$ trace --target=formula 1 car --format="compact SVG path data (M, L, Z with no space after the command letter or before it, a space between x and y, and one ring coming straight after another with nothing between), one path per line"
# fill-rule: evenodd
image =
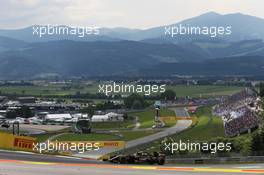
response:
M145 152L138 152L134 154L125 155L121 154L115 155L110 157L109 162L115 163L126 164L153 164L164 165L165 163L165 155L157 152L155 152L152 154Z

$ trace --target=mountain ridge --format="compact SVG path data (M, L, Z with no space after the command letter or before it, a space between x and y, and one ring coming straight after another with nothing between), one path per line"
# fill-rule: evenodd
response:
M247 15L241 13L225 14L221 14L214 12L210 12L203 14L174 23L166 25L148 28L149 29L132 29L123 27L107 28L105 27L101 28L100 35L98 36L93 36L93 35L82 38L78 38L77 36L60 36L58 35L54 36L50 36L40 39L41 38L32 37L32 26L20 29L14 29L10 30L4 29L0 29L0 36L3 36L12 38L22 40L26 42L38 42L56 40L62 40L67 39L79 41L105 41L128 40L138 41L142 40L160 38L160 37L164 38L164 27L182 24L187 24L191 25L198 26L232 25L234 29L233 36L226 37L224 38L230 41L235 41L249 39L264 39L264 31L260 29L264 28L264 20L263 18ZM175 43L178 39L172 39ZM66 27L71 27L70 25Z

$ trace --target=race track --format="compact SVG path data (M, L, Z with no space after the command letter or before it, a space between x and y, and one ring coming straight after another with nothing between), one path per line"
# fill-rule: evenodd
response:
M161 166L139 165L127 165L109 164L105 162L101 162L96 160L87 160L71 158L60 157L43 155L38 155L25 153L0 151L0 175L45 175L49 174L64 175L70 175L74 174L79 175L85 175L89 174L100 175L148 175L156 174L163 175L173 175L177 174L184 175L197 175L212 174L216 175L229 174L264 174L264 164L236 165L202 165L182 166L171 165Z
M219 175L228 174L226 175L243 174L264 174L264 163L260 164L238 164L234 165L230 164L220 165L171 165L158 166L150 165L126 165L114 164L93 159L86 159L71 157L37 154L31 153L0 150L0 175L47 175L51 174L62 175L70 175L74 174L79 175L85 175L89 174L96 175L148 175L156 174L163 175L173 175L177 174L182 175L205 175L210 174ZM191 123L190 120L179 120L175 126L155 134L128 142L127 143L127 147L133 147L160 138L179 132L189 127ZM184 115L187 117L183 110L176 109L175 112L180 115ZM113 150L104 150L107 152ZM102 152L98 153L102 155Z
M189 113L187 112L185 108L181 107L183 108L176 108L174 109L175 111L176 116L179 117L190 117Z
M186 129L191 125L192 121L190 120L179 120L176 124L175 126L171 127L157 133L144 137L130 141L126 142L126 149L135 147L139 145L145 144L170 135L178 133ZM94 151L89 151L81 154L77 154L74 156L81 157L92 158L97 159L103 156L104 155L109 154L109 153L122 150L121 148L104 148Z

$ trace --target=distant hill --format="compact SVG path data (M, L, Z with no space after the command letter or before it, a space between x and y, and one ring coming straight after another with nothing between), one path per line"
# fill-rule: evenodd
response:
M0 79L24 79L50 76L67 77L81 76L130 75L170 75L174 74L189 75L259 75L263 73L263 57L264 43L260 40L249 40L231 43L227 42L210 42L201 40L199 41L178 45L169 43L157 44L153 44L145 42L125 41L107 42L103 41L89 42L71 41L65 40L36 43L27 43L5 37L0 37L4 42L0 43L4 49L0 54Z
M2 52L0 55L0 79L24 79L50 76L67 77L85 76L126 75L144 75L148 76L157 75L222 75L264 75L264 56L239 56L210 59L191 51L173 44L151 44L129 41L107 42L88 42L66 41L53 41L44 43L32 43L28 45L23 49ZM234 45L244 45L241 42Z
M264 56L264 42L261 40L246 40L235 42L217 41L197 40L197 41L186 43L181 44L181 47L187 48L192 51L198 53L206 58L216 58L229 57L240 56L255 55Z
M254 39L264 39L264 19L248 15L246 15L239 13L222 15L212 12L210 12L193 18L187 19L177 23L169 25L172 26L178 26L179 24L193 26L197 26L201 27L206 26L232 26L232 34L230 35L219 38L219 39L223 39L229 41L251 40ZM205 36L192 35L188 35L178 36L174 38L164 36L164 27L166 26L162 26L142 31L143 39L157 38L161 38L178 43L179 42L189 42L194 40L205 39L211 40L212 38Z
M216 75L220 76L231 75L238 75L255 76L264 75L264 56L244 56L242 57L236 57L222 58L207 60L197 63L191 63L193 62L185 63L173 63L169 64L167 63L162 63L153 67L149 69L142 69L140 72L145 75L198 75L196 76L202 75L209 76Z
M230 35L219 38L217 38L221 40L232 41L248 40L257 39L264 39L264 30L262 30L264 27L264 19L248 15L240 14L242 13L228 14L223 15L213 12L209 12L193 18L187 19L173 24L169 24L166 26L178 26L181 24L187 26L187 25L196 27L211 26L232 26L232 34ZM157 43L158 39L162 43L166 41L169 42L179 43L180 42L190 42L194 40L199 40L204 39L213 41L217 40L217 39L202 35L180 35L174 38L169 37L164 35L165 29L164 31L165 26L159 26L161 27L156 27L144 30L134 30L123 28L121 33L116 29L109 29L105 28L102 32L104 34L111 37L126 40L143 40L148 42L153 41Z
M27 43L23 41L15 39L14 39L7 37L0 36L0 52L6 51L12 49L18 49L23 47L27 45Z
M41 38L41 39L37 37L32 35L32 26L26 28L13 30L0 30L0 36L9 37L29 42L40 42L47 41L62 40L89 41L107 41L128 40L137 41L144 40L157 42L159 40L165 42L161 40L165 40L176 43L181 42L189 42L195 40L204 39L211 40L213 39L208 36L189 35L179 36L172 38L168 37L164 35L164 26L156 27L144 30L137 29L121 28L123 27L115 28L101 28L99 36L92 35L81 38L77 36L70 35L58 35L48 36ZM174 26L178 26L179 24L193 26L232 26L232 34L224 37L218 38L230 41L250 40L255 39L264 39L264 19L252 16L239 13L222 15L214 12L210 12L201 15L172 24L166 25Z
M173 74L190 75L256 75L263 74L264 40L264 19L238 13L223 15L212 12L204 14L171 25L210 26L226 26L231 25L233 33L230 36L218 38L212 38L208 36L178 36L174 38L165 37L164 32L164 26L157 27L145 30L122 28L102 28L100 35L90 35L83 38L73 35L57 35L47 36L42 38L32 35L32 26L23 29L5 30L0 30L0 79L23 79L53 76L64 77L110 75L164 75L162 74L171 75Z
M89 42L98 41L117 41L121 39L115 39L111 37L103 35L93 35L95 34L87 35L83 36L85 37L80 37L77 35L56 34L50 35L46 35L41 37L41 39L37 34L33 35L33 26L28 26L30 27L19 29L13 29L9 30L5 29L0 29L0 36L2 36L20 40L27 42L44 42L51 41L64 40L83 41L91 41ZM64 26L62 27L67 27L70 31L71 27L69 26Z
M193 62L202 60L204 58L198 54L197 54L173 44L150 44L132 41L106 42L88 42L66 41L51 41L53 42L37 43L32 43L26 46L25 48L14 51L7 51L0 54L0 78L12 78L25 77L29 76L32 77L45 74L55 74L61 76L88 76L116 74L135 72L139 69L153 66L163 62L172 63L189 61Z

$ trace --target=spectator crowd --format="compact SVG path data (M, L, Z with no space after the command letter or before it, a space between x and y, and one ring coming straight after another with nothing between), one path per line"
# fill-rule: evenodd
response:
M215 106L214 105L213 111L214 115L221 116L224 123L224 126L226 135L232 137L248 131L253 128L259 127L258 126L260 122L260 117L256 114L258 113L257 109L260 109L257 96L253 90L247 88L242 91L238 93L232 95L223 99L222 99L221 103Z

